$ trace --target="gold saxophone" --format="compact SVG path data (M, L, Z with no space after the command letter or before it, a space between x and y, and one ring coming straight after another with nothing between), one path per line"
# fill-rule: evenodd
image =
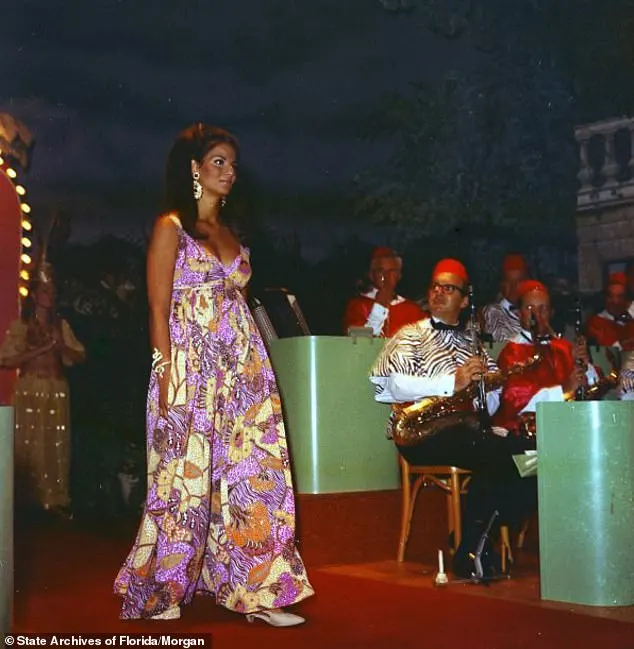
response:
M473 411L472 404L480 388L477 382L472 384L449 397L428 397L412 404L393 404L392 429L392 439L400 446L414 446L444 430L459 425L477 429L479 425L477 413ZM511 367L506 372L499 371L488 373L483 377L484 387L486 392L500 388L511 375L524 372L541 360L541 355L537 353L523 363L519 363Z
M618 385L620 377L620 372L613 368L608 375L601 378L594 384L584 390L582 401L590 401L601 400L609 390L614 388ZM523 413L519 417L519 434L524 437L528 438L532 438L536 436L536 413ZM573 401L577 400L574 395L565 395L565 401Z
M620 378L620 371L614 366L609 373L609 374L600 378L592 385L585 389L583 401L592 401L601 400L606 395L608 391L614 388L618 385ZM571 398L566 398L567 401L574 400Z

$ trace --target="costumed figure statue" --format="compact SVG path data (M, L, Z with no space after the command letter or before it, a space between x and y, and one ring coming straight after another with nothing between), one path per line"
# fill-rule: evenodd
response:
M18 504L35 506L67 515L70 503L69 480L71 439L69 397L69 388L64 368L84 361L85 354L83 345L77 340L68 322L56 314L56 288L51 264L46 261L46 242L44 242L29 293L22 304L21 317L12 322L0 348L0 367L17 369L18 375L12 404L15 410L15 463Z

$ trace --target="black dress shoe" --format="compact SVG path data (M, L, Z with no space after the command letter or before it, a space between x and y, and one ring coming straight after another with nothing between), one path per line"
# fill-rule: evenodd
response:
M452 572L458 577L467 579L484 580L499 576L501 572L501 561L499 556L494 550L491 538L491 529L494 517L487 524L482 521L476 521L465 528L462 540L452 559Z
M461 544L452 559L452 572L456 577L466 579L473 579L474 581L487 580L500 576L502 573L500 556L491 548L487 548L478 556L475 550L470 552Z

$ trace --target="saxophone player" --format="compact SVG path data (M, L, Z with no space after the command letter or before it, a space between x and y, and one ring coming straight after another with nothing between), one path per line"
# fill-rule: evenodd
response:
M500 407L494 417L494 424L513 433L519 432L527 415L534 415L538 401L560 401L573 399L579 388L585 389L597 382L598 374L590 362L584 337L578 337L574 345L565 339L554 336L550 324L552 311L548 289L538 280L526 280L520 286L518 292L519 297L521 330L505 346L498 357L498 366L503 370L522 362L538 353L542 360L525 373L509 376L502 391ZM531 318L535 324L531 327Z
M472 337L459 324L460 312L468 306L467 290L468 278L466 268L458 260L444 259L435 266L428 290L429 318L404 327L386 344L371 370L370 381L375 385L375 399L380 402L398 404L420 401L427 397L451 397L481 380L483 373L495 372L497 368L493 360L484 353L475 355ZM470 576L469 552L473 552L483 530L495 509L500 513L500 520L510 524L516 522L523 513L514 511L521 499L517 492L526 489L513 463L512 454L524 452L524 440L514 436L484 435L477 428L460 425L446 427L415 445L401 445L395 440L398 451L412 465L452 465L471 470L473 474L469 488L464 516L462 541L454 556L453 573L462 576ZM495 413L499 403L499 390L486 393L488 413ZM396 433L394 412L390 419L389 433ZM466 406L475 411L475 404L470 403Z

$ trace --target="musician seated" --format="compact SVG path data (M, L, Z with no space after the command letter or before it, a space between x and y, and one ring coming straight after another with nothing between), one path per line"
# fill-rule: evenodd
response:
M622 361L620 374L619 393L620 400L634 400L634 351L626 350L622 355ZM634 320L634 259L630 259L625 266L625 271L628 307L627 312L631 319Z
M625 273L618 272L610 274L604 293L604 309L597 314L589 317L586 327L586 334L589 341L601 346L612 346L629 351L634 349L634 320L628 311L629 301L627 294L627 279Z
M440 397L447 406L452 403L451 398L465 394L465 389L478 387L481 377L497 370L496 364L482 349L479 354L471 333L467 333L458 323L461 311L468 306L467 290L468 278L466 270L460 261L446 259L439 262L433 271L428 296L431 317L404 327L386 344L371 370L370 380L375 386L376 401L394 404L388 428L388 437L393 438L399 452L409 463L416 465L451 465L471 470L473 474L466 498L462 541L455 555L454 573L470 577L468 553L473 551L493 512L499 510L503 522L514 522L523 515L521 491L525 489L511 456L524 451L524 440L512 436L504 437L496 435L488 426L486 415L495 412L499 403L499 389L488 391L478 417L473 400L468 396L465 407L472 415L467 421L456 422L449 412L444 428L440 417L428 431L423 425L406 440L399 431L398 418L399 403L421 402L427 397Z
M524 372L509 376L502 391L500 407L493 419L495 425L503 428L517 435L534 435L534 419L526 415L534 415L537 403L547 401L561 401L575 399L578 389L586 390L598 381L598 372L590 362L585 339L580 335L574 345L565 339L554 336L550 323L552 313L549 291L542 283L535 280L525 280L518 289L521 331L507 343L498 356L498 364L502 372L536 357L540 359Z
M500 283L500 291L501 297L500 301L486 305L482 311L484 332L490 336L493 342L505 342L519 332L520 327L517 303L517 288L528 276L528 266L523 256L516 254L510 254L505 257L502 267L502 275Z
M427 315L416 302L397 295L396 290L402 276L402 260L393 249L385 247L378 247L372 253L368 275L372 287L369 291L349 299L343 319L343 328L346 335L351 327L366 327L371 328L375 337L391 337L404 325L414 323Z

